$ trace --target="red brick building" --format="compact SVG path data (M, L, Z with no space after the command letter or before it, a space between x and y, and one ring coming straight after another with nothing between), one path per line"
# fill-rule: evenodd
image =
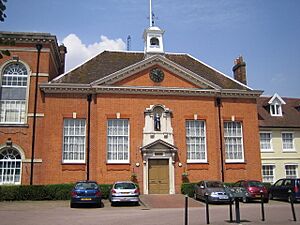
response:
M234 68L235 80L187 54L165 53L163 46L163 32L159 27L152 26L144 31L145 48L143 52L115 52L105 51L69 72L58 76L64 67L64 56L66 49L62 46L58 46L55 37L49 34L11 33L1 33L2 40L15 39L16 45L7 47L13 55L1 59L1 110L0 133L0 183L29 184L31 177L33 184L65 183L85 179L95 180L101 183L112 183L117 180L133 179L138 182L143 193L179 193L181 183L187 181L194 182L204 179L223 180L229 182L239 179L261 179L261 170L258 123L256 101L262 92L252 89L246 85L245 63L241 57L236 60ZM38 53L35 46L37 42L43 44L40 55L37 103L37 110L34 114L35 86ZM22 88L27 89L14 97L11 90ZM34 115L36 119L36 134L32 136ZM12 68L19 68L18 72L7 72ZM22 100L22 111L16 102ZM32 161L32 151L35 157Z

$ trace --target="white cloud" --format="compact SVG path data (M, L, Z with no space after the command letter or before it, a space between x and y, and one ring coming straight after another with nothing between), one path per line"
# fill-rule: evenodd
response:
M63 39L62 43L67 47L66 62L66 71L68 71L73 68L96 55L105 50L124 50L126 46L123 40L121 39L116 39L114 40L107 37L101 34L100 41L89 45L84 44L76 34L69 34L68 36Z

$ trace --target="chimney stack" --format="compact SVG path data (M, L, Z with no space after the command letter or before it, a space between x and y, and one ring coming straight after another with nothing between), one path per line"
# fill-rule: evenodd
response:
M240 56L234 61L234 65L232 69L234 74L234 79L246 85L247 85L246 68L246 64L243 60L243 58L244 57Z
M61 63L60 67L59 71L60 69L59 73L62 74L66 71L64 71L65 69L65 56L67 52L67 49L63 44L59 46L60 58L61 62L59 63Z

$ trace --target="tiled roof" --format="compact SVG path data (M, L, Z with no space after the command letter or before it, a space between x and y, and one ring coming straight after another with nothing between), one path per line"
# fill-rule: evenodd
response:
M300 128L300 99L298 98L281 98L287 103L282 105L282 116L271 116L270 111L270 107L268 103L271 98L272 97L259 97L257 100L258 114L259 126L262 127L270 127L277 128L275 127L281 128L283 127Z
M62 83L85 84L89 84L94 81L98 80L127 67L136 63L140 62L144 60L144 53L140 52L115 52L105 51L90 60L80 66L69 72L59 77L59 79L54 80L50 83ZM181 66L206 79L216 84L224 89L229 89L250 90L250 89L208 66L193 58L186 54L165 54L166 58Z

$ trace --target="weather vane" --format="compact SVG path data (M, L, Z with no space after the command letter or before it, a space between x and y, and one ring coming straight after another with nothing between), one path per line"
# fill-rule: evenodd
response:
M149 1L150 5L150 12L149 16L150 22L150 27L155 25L155 19L158 19L155 15L153 11L152 10L152 0L149 0L150 2Z

